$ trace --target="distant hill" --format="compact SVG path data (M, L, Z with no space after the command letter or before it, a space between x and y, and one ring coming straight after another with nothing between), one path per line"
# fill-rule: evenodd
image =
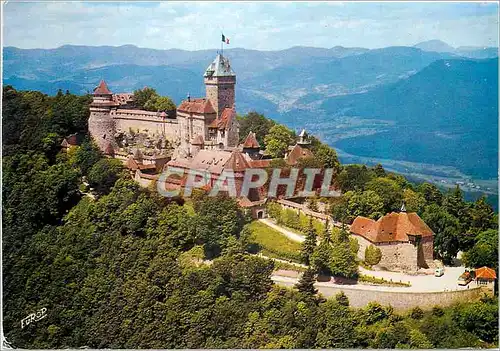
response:
M348 48L337 46L330 49L323 48L297 47L279 51L261 51L241 49L230 49L225 51L238 75L237 93L239 110L244 112L253 109L262 110L268 113L276 114L296 108L298 102L308 108L311 103L316 105L328 96L364 91L378 85L393 82L416 72L435 60L452 56L445 53L425 52L416 48L396 47L372 50L361 48ZM100 79L105 79L113 91L131 91L139 87L148 86L156 88L160 93L169 95L178 103L189 93L194 97L203 91L201 75L216 54L216 50L188 51L175 49L159 50L140 48L130 45L115 47L106 46L96 47L67 45L54 49L21 49L10 47L4 48L4 83L11 84L20 89L36 89L53 95L59 88L77 93L90 92Z
M498 47L485 47L467 46L463 46L455 48L440 40L429 40L416 44L414 47L418 48L425 51L434 52L441 52L452 53L461 56L469 58L481 59L492 58L498 57Z
M367 156L456 166L468 174L483 178L496 177L496 165L498 153L496 130L498 110L497 93L498 89L497 60L479 61L462 57L484 58L498 55L497 48L454 47L439 41L430 41L411 47L389 47L380 49L348 48L337 46L332 48L296 47L278 51L260 51L237 48L224 51L237 75L236 105L239 113L255 110L297 129L306 127L330 143L353 155ZM60 89L82 94L91 91L101 79L105 79L113 92L125 92L148 86L155 88L160 94L170 95L177 104L189 93L193 96L204 96L202 74L216 54L217 50L188 51L175 49L159 50L140 48L130 45L116 47L106 46L96 47L67 45L54 49L20 49L6 46L3 51L3 83L24 90L38 90L53 95Z
M386 120L396 123L393 127L386 127L384 132L342 140L337 143L338 147L351 154L374 157L383 155L387 158L452 166L480 178L493 178L497 176L498 160L498 59L478 60L448 59L434 62L413 76L395 83L378 88L366 93L329 98L321 106L327 115L348 116L367 119Z
M293 65L284 65L251 78L246 81L245 89L256 89L263 90L281 104L281 111L287 111L293 108L301 108L306 107L310 104L316 104L318 100L331 96L349 94L366 91L379 85L396 82L413 74L435 61L444 58L450 58L456 56L446 53L426 52L416 48L406 47L389 47L381 49L371 50L362 54L340 58L312 58Z
M20 49L13 47L5 47L3 51L4 67L4 75L15 75L21 78L30 79L60 79L62 74L73 72L80 69L88 69L114 65L132 64L142 66L176 66L203 71L216 54L218 50L209 50L189 51L177 49L160 50L137 47L133 45L116 46L88 46L66 45L54 49ZM225 50L240 78L251 76L258 72L269 70L279 66L297 63L312 57L342 57L359 54L367 51L369 49L336 47L330 49L320 48L301 47L297 46L285 50L275 51L264 51L250 50L238 48Z
M425 51L442 52L448 52L450 53L455 51L455 48L440 40L432 40L421 42L413 46L415 47Z

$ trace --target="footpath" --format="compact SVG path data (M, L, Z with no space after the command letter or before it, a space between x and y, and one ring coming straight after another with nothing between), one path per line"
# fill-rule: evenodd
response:
M291 240L301 243L305 241L305 237L289 230L282 227L276 224L272 221L271 220L266 218L267 219L259 219L259 221L274 229L278 231L287 237Z

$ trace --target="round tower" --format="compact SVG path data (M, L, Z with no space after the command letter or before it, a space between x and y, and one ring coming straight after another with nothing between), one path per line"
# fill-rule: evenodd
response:
M93 100L90 106L90 116L88 122L89 133L100 149L101 151L106 152L110 145L114 146L115 142L114 138L115 132L115 124L111 114L111 109L118 105L113 100L112 93L107 86L103 79L100 83L94 90L93 95Z

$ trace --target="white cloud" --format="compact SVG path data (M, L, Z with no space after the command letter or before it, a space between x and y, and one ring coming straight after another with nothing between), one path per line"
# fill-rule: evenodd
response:
M231 39L231 46L265 50L282 49L297 45L332 47L336 45L350 46L381 47L393 45L412 45L419 41L434 39L441 39L454 46L467 45L498 45L498 4L485 5L468 3L430 3L280 2L196 2L116 3L58 2L18 3L10 2L4 6L4 45L32 48L36 47L51 48L66 44L93 45L114 45L133 44L138 46L162 49L172 47L193 50L219 47L221 30Z

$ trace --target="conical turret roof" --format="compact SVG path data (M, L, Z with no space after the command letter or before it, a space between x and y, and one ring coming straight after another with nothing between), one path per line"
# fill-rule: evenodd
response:
M101 80L98 86L94 89L93 94L98 95L112 95L112 93L109 89L105 81L103 80Z
M254 133L250 131L243 144L243 148L250 149L259 149L260 147L260 145L257 140L256 137L255 133Z

